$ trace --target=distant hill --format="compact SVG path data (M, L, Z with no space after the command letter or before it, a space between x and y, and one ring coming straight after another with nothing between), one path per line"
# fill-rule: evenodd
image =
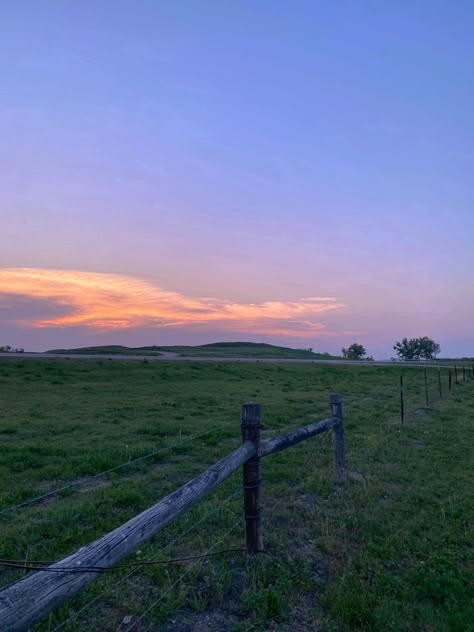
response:
M334 359L338 359L328 354L314 353L308 350L291 348L262 343L240 342L220 342L197 346L176 346L160 347L160 350L174 352L182 356L217 357L241 357L264 358L283 358Z
M98 346L64 349L57 349L49 350L45 353L58 354L63 354L106 355L161 355L160 350L161 348L155 346L132 348L120 345L106 345L104 346Z
M324 353L314 353L308 350L284 347L263 343L241 342L220 342L196 346L151 346L132 348L120 345L99 346L68 349L60 349L50 350L46 353L66 354L111 355L159 355L164 352L170 352L189 357L258 358L328 359L340 359L340 357Z

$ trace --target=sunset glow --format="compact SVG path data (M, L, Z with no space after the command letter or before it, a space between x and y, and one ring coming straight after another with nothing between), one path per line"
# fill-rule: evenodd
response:
M186 327L223 327L231 331L241 332L268 333L298 337L331 335L324 325L313 320L323 314L346 306L332 297L309 297L296 302L269 301L258 304L241 304L226 300L190 298L179 293L166 291L144 280L119 275L94 273L69 270L52 270L25 268L0 269L0 300L6 303L9 297L21 297L38 300L64 308L65 314L53 317L40 317L18 320L17 324L25 328L86 327L96 331L106 331L141 328Z
M3 61L0 107L0 344L34 350L113 344L197 345L222 341L244 341L303 347L336 354L356 341L376 358L391 358L396 340L428 335L440 343L442 356L474 356L473 309L474 159L473 74L474 42L469 27L474 18L474 5L451 3L379 3L289 2L113 3L4 2L0 30L0 57Z

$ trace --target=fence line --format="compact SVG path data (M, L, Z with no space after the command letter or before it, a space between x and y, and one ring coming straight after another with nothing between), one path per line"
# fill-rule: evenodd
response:
M13 632L27 629L96 578L98 573L89 570L95 566L110 567L129 554L190 508L211 491L216 488L238 468L244 465L244 486L247 550L253 553L263 549L263 537L259 520L260 506L260 470L253 468L249 479L247 466L252 457L261 458L291 447L322 432L332 431L336 477L340 478L344 464L344 440L341 396L333 394L330 399L331 417L283 435L260 442L260 407L256 405L243 405L242 424L243 444L231 453L154 505L94 542L57 562L49 568L59 572L38 571L17 582L0 593L0 629L7 629ZM247 439L247 431L249 424L252 429L252 440ZM75 568L83 572L69 572L68 568Z
M405 420L405 401L404 376L400 374L400 418L402 425ZM424 366L424 387L426 408L430 408L430 398L428 374L428 367ZM443 394L442 385L441 368L437 367L437 380L439 396L438 399L443 399ZM468 381L466 376L474 379L474 364L473 364L470 371L466 371L466 367L462 366L463 383L464 382ZM451 393L453 389L452 376L452 369L448 368L448 393ZM455 379L454 384L458 385L462 384L458 380L457 365L454 366L455 374Z
M286 434L261 441L254 434L251 440L245 438L242 446L198 476L190 481L155 505L95 542L52 565L55 569L49 576L54 578L50 583L41 570L17 582L0 593L0 629L25 630L95 578L98 565L94 568L86 563L97 553L101 568L108 568L125 556L187 510L205 495L217 487L241 465L245 466L254 457L262 458L283 450L320 433L332 431L336 478L341 478L344 466L344 426L341 398L334 394L331 398L331 418L296 429ZM257 498L253 506L256 512L245 511L246 525L254 524L247 532L247 551L254 552L260 550L258 544L262 537L258 517L260 506ZM228 426L226 424L121 465L89 478L93 478L167 450ZM134 569L104 591L66 621L54 629L59 630L116 585L127 578L139 568ZM257 475L250 483L244 479L244 492L257 493L260 481ZM429 384L425 367L424 375L425 397L428 404ZM474 378L474 364L471 373L463 368L463 382L468 377ZM403 375L400 384L400 406L404 407L403 392ZM259 408L254 410L255 426L260 426ZM438 367L438 381L439 393L442 398L441 373ZM185 532L183 536L204 521L214 510ZM141 615L140 620L155 606L155 602ZM249 421L248 416L243 414L242 425ZM447 376L451 387L451 368ZM52 489L51 494L61 491ZM200 562L196 559L192 566ZM75 565L73 571L70 563ZM253 540L249 532L254 534Z
M78 618L83 613L88 610L105 596L136 574L141 568L135 567L127 573L122 575L115 581L109 585L96 596L65 620L53 628L52 632L58 632L64 629L65 626ZM223 506L243 493L240 487L224 499L222 503L207 513L190 527L160 549L158 554L154 555L151 559L152 561L156 559L158 555L169 549L182 540L189 534L206 521L209 517L218 513L222 510ZM308 443L308 447L304 458L291 480L288 487L292 490L301 479L302 473L308 466L312 458L314 458L314 444ZM286 499L282 496L276 500L272 500L267 509L268 513L272 514L282 506ZM290 516L290 522L293 522L295 516ZM150 626L142 632L146 632L152 627ZM177 585L176 581L171 588ZM324 435L322 440L326 439L326 435ZM165 595L161 595L160 600ZM240 552L245 549L239 549Z

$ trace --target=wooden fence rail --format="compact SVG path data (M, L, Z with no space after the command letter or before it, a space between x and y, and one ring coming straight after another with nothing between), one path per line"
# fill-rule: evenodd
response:
M263 552L263 538L261 514L261 466L260 459L293 446L300 442L323 432L332 431L335 473L337 479L341 478L344 466L344 426L341 397L333 393L330 397L331 417L308 425L283 435L260 442L260 406L256 404L243 404L241 421L243 445L155 504L116 529L43 570L31 574L0 592L0 630L19 632L26 630L95 579L100 573L84 569L92 567L110 568L156 534L167 525L193 506L202 498L216 488L240 467L244 466L244 513L246 520L247 549L249 553Z

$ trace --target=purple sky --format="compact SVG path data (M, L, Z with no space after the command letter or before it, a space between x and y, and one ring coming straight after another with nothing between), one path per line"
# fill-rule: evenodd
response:
M473 313L474 155L474 41L471 34L474 12L472 2L417 1L413 2L232 1L164 2L157 0L83 2L25 0L0 7L0 343L33 349L99 344L194 344L222 340L262 341L334 352L358 340L376 357L391 357L393 343L404 336L430 335L442 345L442 355L474 355Z

